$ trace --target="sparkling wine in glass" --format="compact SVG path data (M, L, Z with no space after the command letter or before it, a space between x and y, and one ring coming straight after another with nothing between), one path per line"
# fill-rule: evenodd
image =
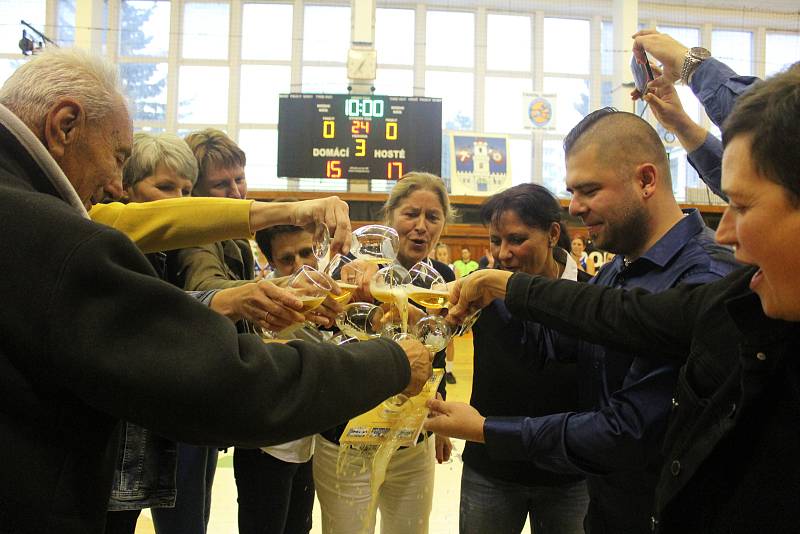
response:
M375 299L385 303L394 304L397 308L400 314L402 322L402 331L406 333L408 322L408 301L407 288L411 282L411 278L409 272L399 264L394 263L375 272L370 282L370 292Z
M409 298L424 307L430 309L441 309L447 307L449 303L449 295L446 283L444 279L436 269L426 262L418 262L409 271L411 282L407 289L407 294Z
M354 265L354 260L348 257L337 254L331 260L326 267L324 271L329 277L337 283L342 292L339 296L331 294L331 298L338 303L343 305L348 303L352 297L352 293L359 287L364 278L364 273Z
M287 286L302 303L303 306L299 313L304 314L313 310L320 306L332 289L328 276L308 265L303 265L299 270L290 277Z

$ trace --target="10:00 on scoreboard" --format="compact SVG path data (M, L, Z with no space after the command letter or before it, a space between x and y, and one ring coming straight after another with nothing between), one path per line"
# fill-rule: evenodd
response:
M398 179L404 174L411 171L429 172L437 175L441 174L441 99L419 97L313 94L292 93L280 95L278 134L278 176L287 177L379 179Z

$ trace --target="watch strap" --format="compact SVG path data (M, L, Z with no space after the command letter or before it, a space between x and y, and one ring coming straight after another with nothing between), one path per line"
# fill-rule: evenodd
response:
M689 85L692 76L694 72L706 58L711 56L703 49L700 50L707 53L703 57L699 56L694 53L692 48L688 48L686 53L681 71L680 80L684 85Z

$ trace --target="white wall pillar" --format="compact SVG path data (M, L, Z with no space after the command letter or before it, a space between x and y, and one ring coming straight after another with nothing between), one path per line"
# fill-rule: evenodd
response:
M754 66L753 75L763 79L766 77L766 27L759 26L753 36L753 52Z
M100 54L102 46L102 38L101 29L104 25L103 18L103 5L102 0L76 0L75 7L75 38L74 47L95 52Z
M630 66L633 41L630 37L638 31L638 0L613 0L614 50L614 70L612 86L613 106L620 110L630 111L633 109L629 94L631 90L621 85L633 82Z
M487 13L485 7L479 7L476 12L475 19L475 64L475 69L473 81L474 86L474 90L473 94L474 98L473 107L475 114L474 130L477 132L485 132L485 81L487 66Z
M543 66L544 58L544 12L540 10L534 13L533 22L533 39L532 70L534 83L533 92L542 92L544 84L544 70ZM543 164L544 154L543 145L544 135L541 129L532 129L532 149L533 163L532 182L538 184L543 184Z
M376 9L375 0L351 0L351 47L374 49L375 41L375 21ZM371 94L374 80L358 80L350 79L350 86L353 94Z
M291 92L302 92L302 59L304 39L304 4L303 0L294 0L293 15L293 19L291 63Z

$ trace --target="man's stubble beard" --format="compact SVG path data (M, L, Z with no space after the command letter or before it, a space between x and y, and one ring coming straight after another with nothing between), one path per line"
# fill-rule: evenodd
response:
M648 240L650 229L650 221L646 209L642 206L635 206L631 208L624 209L621 220L607 227L605 235L599 240L595 240L595 245L602 250L622 255L629 255L636 252L642 252L642 248Z

